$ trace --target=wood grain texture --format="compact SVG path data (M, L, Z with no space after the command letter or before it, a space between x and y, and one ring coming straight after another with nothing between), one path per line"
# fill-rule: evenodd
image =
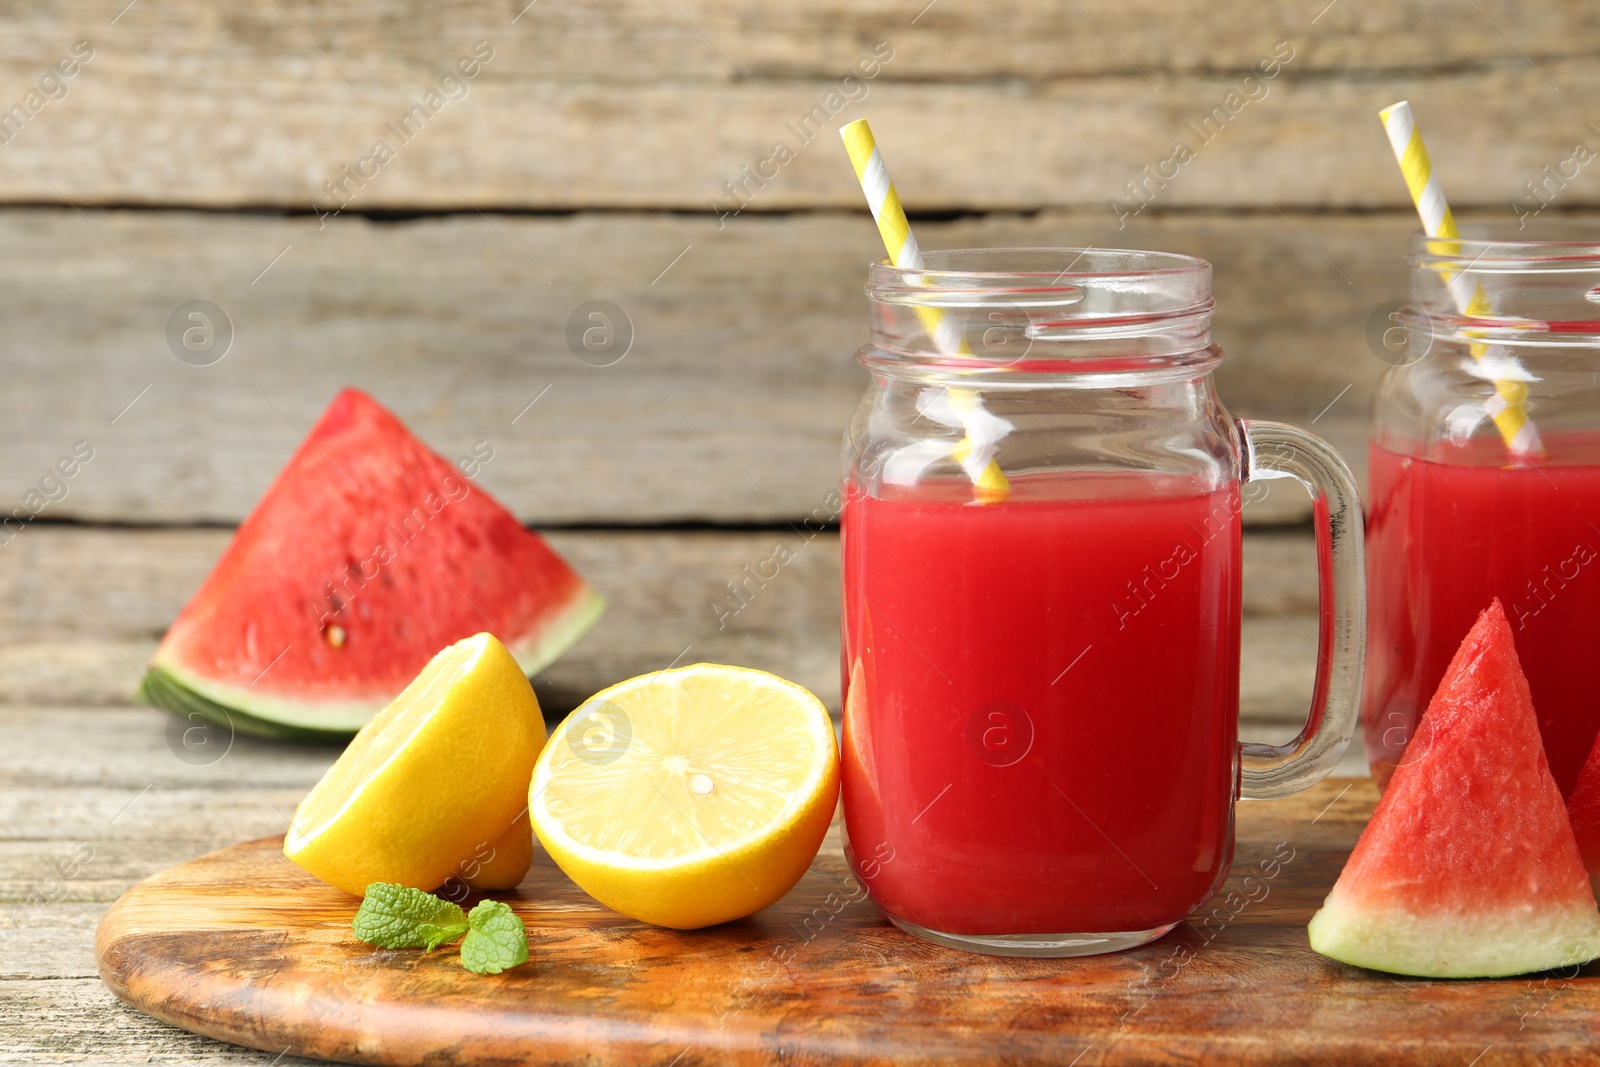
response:
M130 11L107 30L116 8L90 0L58 0L46 9L9 13L13 30L0 49L0 62L25 77L29 62L75 34L99 31L118 47L117 61L147 78L160 77L162 55L200 64L291 68L304 75L315 56L298 28L361 82L426 75L438 61L441 45L510 33L513 47L539 46L539 63L507 64L500 76L530 82L645 84L668 80L722 83L738 80L740 68L758 82L833 78L854 63L864 45L902 35L917 44L882 73L883 78L957 83L1005 77L1040 80L1129 74L1135 65L1149 74L1239 72L1254 66L1260 44L1306 33L1305 69L1338 74L1410 68L1424 72L1480 64L1513 55L1494 23L1514 15L1515 43L1535 60L1583 56L1600 48L1600 21L1591 7L1569 0L1516 9L1501 1L1481 4L1489 18L1465 19L1451 0L1402 0L1379 9L1308 9L1297 4L1223 0L1207 5L1191 0L1080 0L1076 12L1045 0L998 0L983 6L941 3L922 10L889 0L829 0L780 8L754 0L700 0L671 7L642 0L617 0L581 6L532 6L513 0L496 3L351 0L337 9L305 0L279 2L283 15L250 7L218 11L195 0L176 0L145 12ZM327 64L318 79L338 77Z
M119 997L167 1022L251 1047L365 1063L557 1063L596 1058L615 1063L769 1063L1065 1062L1081 1054L1080 1064L1284 1062L1460 1064L1496 1045L1510 1063L1583 1063L1596 1054L1592 1015L1600 1006L1600 984L1592 968L1569 980L1427 982L1362 972L1312 954L1302 928L1330 886L1376 798L1370 784L1331 781L1289 801L1241 805L1234 872L1223 892L1168 938L1126 954L1062 961L1006 960L936 949L893 929L859 893L832 834L806 878L780 903L748 920L686 935L633 923L591 902L542 855L511 902L530 927L531 964L490 981L462 972L449 950L434 953L371 951L347 932L355 901L316 882L282 858L277 837L229 848L164 872L129 891L102 920L96 941L101 974ZM1253 870L1265 892L1242 885Z
M93 954L94 931L107 906L131 885L154 872L242 838L281 832L294 805L338 754L334 746L264 744L241 737L223 759L210 766L183 762L168 745L168 716L147 708L0 705L0 729L9 739L0 749L0 954L0 1064L82 1063L273 1064L275 1055L224 1045L159 1024L115 1000L97 976ZM0 689L9 689L9 676L0 669Z
M802 683L838 713L838 555L836 534L823 533L809 540L792 528L769 531L678 531L557 530L547 534L552 545L608 599L608 609L592 632L534 682L545 712L555 717L615 681L663 667L675 660L725 662L761 667ZM225 530L121 530L42 525L25 530L0 552L0 707L126 706L159 637L202 581L232 534ZM1249 739L1283 740L1281 724L1301 722L1312 685L1316 615L1315 563L1309 531L1267 529L1246 533L1241 707L1247 723L1261 723L1269 736ZM712 601L729 606L724 583L740 578L743 568L771 555L779 543L789 546L795 558L736 615L720 617ZM47 719L17 727L41 744L58 736ZM23 762L13 772L30 779L50 770Z
M1320 16L1312 4L1092 3L1073 7L1034 0L979 7L827 4L775 13L756 3L536 5L514 21L519 2L337 6L305 2L215 10L200 2L135 6L111 23L115 5L78 0L10 19L0 80L9 107L78 39L97 49L64 98L45 104L3 148L0 201L307 207L329 181L385 140L398 154L358 191L360 210L631 207L698 210L782 139L799 153L759 195L758 211L858 205L830 127L871 110L913 203L929 210L1103 206L1139 168L1167 156L1187 124L1239 91L1244 74L1288 41L1296 58L1162 194L1166 206L1395 206L1406 204L1373 114L1379 106L1408 95L1426 118L1437 161L1458 204L1504 204L1525 179L1592 136L1580 103L1600 87L1600 25L1578 0L1526 9L1498 0L1463 10L1440 0L1416 0L1377 12L1340 4ZM481 39L495 50L465 98L445 105L408 144L387 130ZM805 145L784 126L819 104L880 40L895 54L858 104L829 104L823 135ZM1597 202L1589 179L1569 192L1575 204Z
M97 977L92 944L95 927L108 906L138 880L238 840L283 832L294 806L337 755L337 745L271 743L241 736L214 764L181 760L171 743L169 716L146 708L0 705L0 820L0 980L0 1063L154 1062L191 1064L250 1063L267 1067L278 1055L223 1045L166 1026L116 1002ZM1361 767L1359 755L1345 762L1354 771Z
M207 1067L306 1067L321 1062L228 1045L157 1022L117 1000L91 971L91 976L23 981L0 978L0 1049L0 1062L8 1065L137 1063Z
M882 253L865 216L815 215L714 221L678 216L464 217L391 223L229 216L166 212L97 212L91 224L71 210L0 211L0 242L12 252L0 264L0 363L11 387L0 392L0 513L18 506L46 468L82 439L96 455L42 517L140 523L239 522L333 395L345 383L366 387L447 458L465 457L480 440L496 450L480 481L528 523L794 522L810 514L837 484L840 436L866 384L852 353L867 338L863 264ZM1214 336L1228 354L1218 373L1218 389L1235 415L1313 424L1362 473L1368 403L1386 364L1370 350L1366 327L1375 310L1406 293L1404 250L1415 220L1401 214L1348 217L1141 216L1122 230L1102 214L1046 213L1034 218L992 216L918 225L927 247L1084 244L1171 249L1213 261L1218 309ZM174 357L165 334L170 313L191 298L215 301L234 322L234 348L216 365L196 368ZM565 340L568 318L587 299L613 300L634 322L634 346L616 366L594 367L574 357ZM1308 513L1303 492L1286 485L1246 511L1247 521L1298 521Z

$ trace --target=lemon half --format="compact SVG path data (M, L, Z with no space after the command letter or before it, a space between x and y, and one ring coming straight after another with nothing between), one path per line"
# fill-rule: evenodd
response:
M359 896L371 882L386 881L431 891L452 875L464 875L472 862L509 834L524 809L532 768L546 733L537 700L525 675L508 650L490 634L481 633L443 649L390 705L360 730L335 763L298 806L284 844L284 855L320 879Z
M838 793L838 753L831 721L823 704L805 688L762 671L732 666L699 664L637 677L595 694L557 727L536 764L529 797L532 825L546 851L581 888L614 911L654 924L686 930L733 920L759 911L784 895L809 868L832 820Z

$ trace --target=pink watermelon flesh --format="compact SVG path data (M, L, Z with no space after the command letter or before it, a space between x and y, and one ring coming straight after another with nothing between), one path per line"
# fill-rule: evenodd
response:
M1600 896L1600 738L1597 739L1581 771L1573 792L1568 801L1568 812L1583 862L1589 874L1592 889Z
M1403 758L1326 902L1309 924L1311 947L1323 955L1362 967L1424 977L1486 977L1519 974L1585 962L1600 956L1600 916L1559 791L1549 771L1528 687L1499 600L1484 611L1456 653Z
M269 725L317 732L352 733L395 697L440 649L485 629L503 640L526 672L536 672L560 655L594 623L604 602L548 545L451 465L414 438L396 418L361 391L340 392L241 527L197 594L182 611L155 652L145 695L184 714L206 703Z

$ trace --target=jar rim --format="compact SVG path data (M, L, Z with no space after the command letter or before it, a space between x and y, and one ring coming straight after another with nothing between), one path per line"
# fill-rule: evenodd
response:
M1600 224L1575 220L1533 220L1517 224L1476 223L1461 226L1459 238L1430 237L1420 230L1412 232L1408 260L1412 266L1433 269L1449 267L1480 273L1520 273L1600 270Z
M1170 287L1178 301L1161 309L1166 313L1179 313L1209 304L1211 264L1203 259L1176 253L1096 247L1058 247L1054 246L938 249L924 252L922 267L898 267L886 257L869 265L865 295L879 303L954 307L1001 303L1012 306L1067 307L1084 302L1087 287ZM1199 298L1181 300L1185 287Z

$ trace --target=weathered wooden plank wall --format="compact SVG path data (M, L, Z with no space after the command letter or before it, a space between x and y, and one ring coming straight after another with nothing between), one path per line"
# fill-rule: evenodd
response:
M447 454L489 440L498 450L483 482L532 523L779 522L810 512L835 478L837 436L861 387L850 353L863 337L862 264L877 251L831 127L870 112L912 207L960 217L919 223L925 245L1084 243L1171 248L1216 262L1223 393L1238 414L1315 422L1359 465L1364 412L1382 365L1364 337L1369 315L1404 290L1403 244L1413 224L1373 111L1401 95L1415 102L1456 205L1510 224L1524 185L1600 137L1584 111L1599 78L1600 15L1591 5L1413 0L1374 11L1352 3L1000 3L766 5L744 2L557 4L214 5L77 1L0 7L0 205L0 361L9 385L0 395L0 490L20 499L48 462L82 438L97 458L43 518L166 523L236 522L333 391L348 381L369 387ZM234 349L215 367L189 367L168 351L167 317L189 299L213 300L234 320ZM567 351L567 318L589 299L611 299L632 319L634 348L614 367L590 367ZM1550 187L1548 215L1587 217L1600 202L1600 169ZM406 141L397 124L418 101L428 116ZM1169 161L1180 139L1196 154L1180 166ZM383 140L395 158L362 164ZM1300 514L1290 500L1255 516ZM795 158L768 164L780 139Z
M1377 140L1374 109L1409 94L1429 121L1458 197L1496 204L1575 139L1592 136L1583 104L1600 82L1592 57L1600 37L1600 17L1578 2L1536 5L1409 0L1377 10L1351 3L1042 1L763 5L759 0L659 4L644 0L590 4L497 2L226 5L75 0L35 11L18 4L2 59L11 100L81 39L94 55L8 148L0 195L22 201L303 207L384 139L397 154L352 193L354 208L703 208L744 165L767 158L778 139L799 153L759 195L758 209L855 208L857 199L838 161L832 121L871 110L894 149L898 174L921 206L945 210L1101 205L1139 168L1169 154L1175 139L1233 92L1245 102L1161 198L1164 206L1215 207L1403 207L1404 197ZM819 104L829 113L819 140L804 148L787 126ZM409 141L390 128L431 90L440 95Z
M695 655L761 661L834 698L831 548L726 630L710 630L709 595L767 536L817 508L836 481L838 437L864 381L850 354L864 337L863 264L880 253L831 127L871 114L927 246L1090 244L1175 249L1215 262L1222 392L1235 413L1315 424L1360 468L1367 403L1384 365L1365 335L1372 312L1405 291L1404 242L1414 224L1373 112L1408 95L1427 125L1439 171L1464 215L1512 224L1523 184L1557 170L1545 216L1600 218L1600 171L1561 169L1577 144L1600 143L1585 109L1599 79L1600 15L1591 5L1409 0L1377 10L1351 3L966 2L769 5L751 1L332 5L66 0L0 9L0 512L12 513L57 458L85 440L95 455L1 551L2 701L96 705L120 702L133 672L221 543L222 532L84 533L48 524L230 525L243 516L329 398L345 383L367 387L448 456L493 447L480 482L535 525L615 528L698 522L746 530L655 535L574 531L562 546L614 599L608 622L551 675L554 706L700 642ZM1264 721L1297 715L1310 658L1296 659L1311 606L1255 573L1269 593L1247 606L1246 711ZM173 309L199 298L226 309L234 334L227 356L209 367L179 361L167 336ZM632 347L611 367L577 358L566 341L569 317L588 300L614 301L631 322ZM1281 490L1246 513L1256 522L1300 519L1302 503ZM1179 140L1195 158L1170 163Z
M40 517L169 523L241 519L329 399L345 383L367 387L447 456L466 456L480 440L495 450L481 481L533 523L780 522L809 514L837 482L840 435L866 381L852 354L866 332L863 274L877 238L869 221L854 214L748 217L725 227L688 215L589 213L554 218L461 216L395 223L343 218L319 230L316 219L170 212L95 212L93 228L71 208L0 211L0 243L13 253L0 263L0 357L13 386L0 394L0 489L17 496L78 439L92 443L95 457ZM1405 219L1386 216L1302 220L1299 232L1276 217L1188 217L1135 221L1122 233L1102 214L1046 212L1026 218L1003 214L920 224L924 241L945 246L1126 241L1204 255L1218 266L1218 339L1229 351L1219 386L1237 413L1309 423L1358 456L1369 389L1386 365L1370 351L1364 332L1370 311L1404 289ZM214 366L194 367L173 357L166 330L171 309L198 297L224 307L233 325L233 349ZM591 298L612 300L632 321L632 347L615 366L593 366L569 350L565 328L575 308Z

